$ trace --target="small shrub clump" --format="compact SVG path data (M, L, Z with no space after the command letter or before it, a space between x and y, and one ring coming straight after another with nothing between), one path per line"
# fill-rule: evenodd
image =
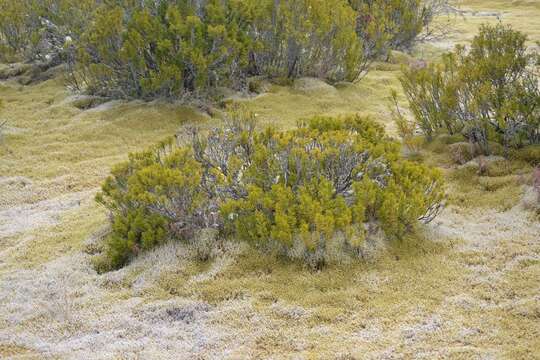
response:
M524 146L538 146L540 142L540 96L539 79L534 69L538 61L539 53L527 50L525 35L499 23L495 26L483 25L474 40L469 51L459 46L455 52L444 56L442 64L432 64L422 67L411 68L404 71L401 81L417 124L429 141L437 133L443 131L452 134L461 133L485 155L493 154L493 142L503 145L503 152L507 157L511 149L520 148Z
M265 249L273 249L286 256L300 257L315 267L323 266L328 245L338 235L344 239L343 251L358 251L371 230L381 229L390 238L400 238L412 230L418 221L430 222L441 209L444 195L441 176L437 170L401 159L399 144L386 138L382 127L370 120L356 116L337 118L318 117L300 123L298 129L282 132L269 128L257 133L252 115L243 110L236 110L223 127L212 129L207 135L194 128L187 132L187 145L179 145L177 141L169 140L145 152L131 155L129 161L114 168L96 199L111 211L112 233L108 241L107 254L113 267L122 266L140 252L156 246L171 238L195 241L204 229L215 229L222 235L244 240Z

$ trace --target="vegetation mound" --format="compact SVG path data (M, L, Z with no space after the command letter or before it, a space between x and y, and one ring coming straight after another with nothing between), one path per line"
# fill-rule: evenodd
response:
M122 266L141 251L147 250L172 238L196 242L201 230L215 228L223 235L251 242L263 249L271 249L287 257L301 258L314 267L321 267L325 262L326 250L339 235L342 251L358 252L365 238L379 228L390 238L399 238L410 232L418 221L430 222L439 211L443 198L442 180L438 171L401 158L399 144L387 138L382 127L371 120L355 116L336 118L317 117L299 124L298 129L282 132L269 128L256 133L253 115L237 108L227 120L225 126L212 129L207 135L193 128L189 133L187 145L181 145L178 140L171 139L145 152L131 155L128 162L118 165L106 181L96 199L110 210L113 230L108 242L107 256L113 267Z

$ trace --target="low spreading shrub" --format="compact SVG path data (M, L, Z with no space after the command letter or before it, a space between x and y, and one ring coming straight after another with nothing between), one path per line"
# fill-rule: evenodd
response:
M282 132L269 128L257 133L252 115L244 110L236 110L223 127L212 129L207 135L194 128L187 132L187 145L179 145L171 139L145 152L131 155L129 161L114 168L96 199L111 212L112 233L108 241L107 254L114 268L121 266L142 251L154 247L171 238L193 241L202 230L215 229L225 235L250 242L262 248L277 250L282 255L300 257L316 268L324 265L327 245L338 235L344 238L343 251L358 251L369 232L380 228L390 238L402 238L419 221L430 222L441 209L443 198L442 180L438 171L400 158L400 145L386 138L383 128L371 120L355 116L340 118L317 117L299 124L298 129Z
M419 67L412 67L404 71L401 81L412 111L418 125L429 141L435 133L442 131L452 134L461 133L472 143L479 147L484 155L493 154L492 141L503 145L503 153L508 157L510 149L540 144L540 96L539 79L534 70L539 57L538 53L527 48L525 35L501 24L493 26L482 26L479 33L474 39L469 50L459 47L454 53L444 56L442 64L435 64Z

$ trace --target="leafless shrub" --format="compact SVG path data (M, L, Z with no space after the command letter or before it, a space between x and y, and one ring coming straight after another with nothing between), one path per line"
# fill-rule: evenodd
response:
M435 201L427 206L427 210L422 216L417 219L421 222L427 224L431 223L441 212L445 206L445 201ZM439 185L441 185L436 182L434 182L425 190L425 194L429 196L434 193Z
M418 37L417 42L424 42L428 41L439 40L449 36L455 28L452 26L452 22L449 18L447 22L433 22L434 18L444 16L450 17L459 15L463 16L463 13L448 0L425 0L423 10L425 12L424 19L424 26L423 31Z

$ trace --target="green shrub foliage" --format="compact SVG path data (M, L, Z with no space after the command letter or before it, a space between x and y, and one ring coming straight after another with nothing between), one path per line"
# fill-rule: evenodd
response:
M345 80L352 81L358 77L363 56L361 42L355 33L356 19L356 13L344 0L294 0L290 1L258 0L253 2L253 7L263 8L253 17L250 34L255 40L258 46L250 51L255 71L265 75L283 77L313 76L335 81Z
M92 92L103 95L129 97L177 96L186 91L202 90L214 85L235 85L230 83L241 79L240 75L248 62L247 51L252 41L246 36L244 23L236 9L216 0L208 0L202 5L191 5L192 1L144 2L132 6L104 5L98 9L95 20L92 25L85 33L77 49L78 81L86 86Z
M0 60L9 62L14 61L41 61L55 65L67 60L68 56L68 50L72 42L76 41L85 30L92 16L97 0L0 0Z
M445 10L448 5L446 0L390 0L386 1L370 0L349 0L350 5L358 11L357 26L357 33L364 41L364 47L368 58L388 55L389 50L407 51L411 49L416 42L425 39L443 34L444 30L438 27L430 26L434 17Z
M367 71L369 63L392 49L408 49L425 29L443 0L395 0L382 2L369 0L176 0L169 1L96 0L0 0L0 46L2 61L47 61L54 65L67 61L70 83L76 88L99 95L128 98L180 97L186 94L208 93L218 85L246 89L249 77L293 78L303 76L318 77L332 82L356 80Z
M357 76L362 54L360 42L355 33L355 13L344 0L238 1L205 0L197 2L179 0L164 2L143 2L134 6L104 5L97 11L95 20L82 39L77 52L78 81L92 92L111 96L134 97L179 96L186 92L201 92L217 86L244 87L247 75L263 75L279 77L316 76L333 81L354 80Z
M112 234L109 240L108 254L114 266L121 266L140 251L148 249L170 238L193 240L200 229L215 228L228 235L292 256L292 249L300 250L300 256L314 266L323 265L328 244L339 234L344 240L344 250L359 249L370 230L381 229L391 238L401 238L419 221L430 222L437 214L444 198L439 171L401 159L399 145L385 137L383 128L370 120L355 116L336 119L319 117L300 123L298 129L282 132L269 128L257 133L252 116L243 110L236 110L224 127L213 129L204 135L196 129L188 131L188 145L180 146L171 140L143 153L131 155L128 162L117 166L96 199L111 211Z
M417 123L427 137L431 139L432 133L444 130L451 134L461 132L473 143L480 147L485 154L490 153L490 141L495 141L503 145L506 153L511 148L540 144L540 96L539 79L534 68L537 64L539 54L527 49L525 35L506 26L500 24L493 26L483 26L473 41L469 52L459 46L454 53L446 55L442 64L432 64L425 67L413 67L405 71L401 81Z

